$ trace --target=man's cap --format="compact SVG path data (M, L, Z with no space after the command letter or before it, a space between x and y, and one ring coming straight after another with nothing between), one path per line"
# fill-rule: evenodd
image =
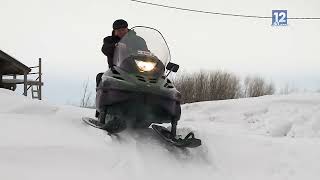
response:
M128 27L128 23L124 20L123 19L119 19L115 21L114 20L113 27L114 30L122 28L127 28Z

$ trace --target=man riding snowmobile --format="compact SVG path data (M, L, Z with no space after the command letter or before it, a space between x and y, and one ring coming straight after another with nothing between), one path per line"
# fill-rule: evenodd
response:
M127 33L129 31L128 27L128 23L125 20L121 19L117 19L119 20L114 21L113 26L112 36L108 36L104 38L103 43L101 50L103 53L103 54L107 56L109 68L113 68L114 65L113 60L114 51L117 44ZM100 83L103 73L99 73L96 77L96 87Z
M180 104L181 96L167 76L172 72L177 72L179 65L170 62L170 52L167 44L161 33L157 30L153 28L141 26L136 26L130 30L116 43L114 43L114 50L113 54L103 46L107 56L112 55L113 59L109 64L110 69L102 74L101 80L97 83L96 106L98 114L98 120L90 118L83 118L84 121L90 125L107 131L111 134L120 132L127 128L147 128L152 124L152 128L166 141L176 146L183 147L196 147L201 145L201 140L195 138L193 133L191 132L183 139L176 135L177 124L181 114L181 109ZM166 123L171 123L171 129L169 130L165 127L154 124L155 123L159 124ZM167 68L167 73L164 72Z
M147 50L147 46L145 41L142 37L137 36L135 32L128 29L128 24L125 20L121 19L117 19L119 20L114 21L113 26L112 36L108 36L104 38L103 43L101 50L103 54L107 56L109 68L113 70L115 65L113 61L114 53L116 47L120 47L125 49L128 48L137 48L145 50ZM98 73L96 77L96 86L97 88L101 80L103 73ZM95 117L99 117L99 113L97 110L96 113ZM120 43L118 41L122 40ZM103 123L105 122L100 122Z

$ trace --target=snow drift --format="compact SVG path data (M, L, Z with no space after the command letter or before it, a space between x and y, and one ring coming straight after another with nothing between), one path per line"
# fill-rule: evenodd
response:
M182 107L182 118L179 124L179 133L184 134L191 128L204 143L201 147L194 149L180 149L166 145L150 131L134 132L124 132L117 138L108 136L106 132L90 127L81 121L81 116L94 116L94 110L67 106L51 105L44 101L31 100L0 88L0 179L13 180L29 180L44 179L48 180L67 179L116 179L120 180L131 179L190 179L241 179L245 180L252 179L280 180L287 179L318 179L320 172L319 160L320 156L320 94L306 94L282 96L268 96L256 98L187 104Z

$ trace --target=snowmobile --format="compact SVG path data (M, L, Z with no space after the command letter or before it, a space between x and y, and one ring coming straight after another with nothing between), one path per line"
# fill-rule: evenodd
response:
M181 95L174 85L168 78L170 73L178 71L179 65L170 62L170 51L166 42L162 34L157 30L153 28L141 26L136 26L129 30L129 31L116 46L113 60L114 68L108 70L103 74L102 79L96 90L96 109L98 113L98 119L88 118L82 118L85 122L95 127L106 130L111 134L118 133L128 128L149 128L151 124L151 128L167 142L179 147L196 147L201 145L201 140L196 138L191 131L184 139L176 133L178 121L180 119L181 111L180 101ZM156 124L162 124L164 123L171 123L171 130Z

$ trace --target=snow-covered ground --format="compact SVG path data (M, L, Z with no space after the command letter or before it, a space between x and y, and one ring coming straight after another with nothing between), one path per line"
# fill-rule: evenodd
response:
M197 103L184 105L182 118L179 124L179 132L183 134L192 129L203 141L203 145L199 148L184 150L168 146L160 140L151 132L127 132L121 133L120 139L112 138L103 131L90 127L81 121L81 116L90 116L94 115L94 110L67 106L58 106L47 103L29 99L0 88L0 180L51 180L75 179L79 180L112 179L122 180L133 179L152 179L156 180L173 179L193 180L197 179L242 180L284 180L319 179L320 175L320 94L302 94L283 96L268 96L256 98Z

